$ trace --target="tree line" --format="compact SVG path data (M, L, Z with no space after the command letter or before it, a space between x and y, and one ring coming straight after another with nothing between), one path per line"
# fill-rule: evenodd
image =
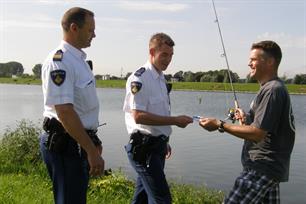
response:
M237 73L230 71L226 69L221 69L219 70L212 70L204 72L193 72L189 71L183 72L185 71L179 71L174 74L165 74L166 81L171 81L194 82L217 82L226 83L230 82L229 73L233 83L257 83L257 80L252 79L248 74L245 79L241 79ZM24 69L22 64L18 62L13 61L6 63L0 63L0 77L10 77L15 76L20 77L24 77L24 78L28 77L41 78L41 72L42 64L36 64L32 69L33 75L28 74L24 74ZM288 78L285 76L281 77L286 83L299 84L306 84L306 74L297 74L292 78ZM110 79L122 79L121 77L111 76ZM123 79L127 79L131 74L129 71ZM101 79L101 75L94 76L98 79Z

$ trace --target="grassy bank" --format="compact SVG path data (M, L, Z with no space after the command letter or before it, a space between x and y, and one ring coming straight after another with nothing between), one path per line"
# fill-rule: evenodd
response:
M4 134L0 136L0 167L0 204L20 204L53 203L53 197L51 184L46 171L45 167L40 158L38 136L41 129L34 124L28 121L20 121L15 129L8 129ZM134 181L129 180L122 172L117 171L107 176L91 179L88 192L88 204L100 203L115 204L123 204L130 203L134 190ZM180 184L171 181L170 186L174 204L189 204L206 203L213 204L221 203L223 196L223 192L209 189L199 186Z
M231 91L231 87L229 83L202 82L173 82L173 90L182 90L203 91ZM125 88L126 80L97 80L97 88ZM0 78L0 83L15 84L41 84L41 79L23 78L18 78L14 79L10 78ZM259 89L259 85L256 83L234 83L233 85L235 90L238 92L257 92ZM286 84L286 85L290 94L306 94L306 85Z

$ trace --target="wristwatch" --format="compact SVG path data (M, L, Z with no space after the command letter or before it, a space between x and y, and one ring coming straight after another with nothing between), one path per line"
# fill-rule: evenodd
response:
M224 131L224 127L225 121L220 120L220 127L219 125L218 130L220 133L224 133L225 129Z

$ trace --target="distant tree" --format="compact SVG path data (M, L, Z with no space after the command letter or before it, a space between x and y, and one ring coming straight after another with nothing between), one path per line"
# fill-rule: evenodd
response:
M102 75L97 74L96 76L95 74L95 79L98 80L102 80Z
M112 76L111 75L110 80L117 80L122 78L116 76Z
M187 82L194 82L195 80L195 74L190 71L186 72L183 74L184 81Z
M42 64L37 64L33 67L32 71L34 74L35 78L41 78L41 74Z
M291 78L289 78L285 80L285 83L288 84L293 84L293 79Z
M257 80L253 78L252 79L249 73L246 77L246 83L257 83Z
M207 74L203 74L200 80L200 82L210 82L212 77L210 76L212 75Z
M183 81L184 78L183 75L184 72L182 71L178 71L180 72L176 72L173 76L173 77L178 79L179 81Z
M202 72L196 72L194 75L194 81L199 82L201 81L201 77L202 77L204 73Z
M21 76L23 73L24 69L21 63L13 61L12 62L4 63L0 63L0 76L3 77L11 77L13 75Z
M224 76L223 81L225 83L230 83L229 72L233 83L235 83L239 81L239 75L237 73L230 71L232 70L228 71L227 69L223 69L219 71L219 75L220 74Z
M128 78L132 73L133 72L128 72L125 77L124 79L128 79Z
M164 76L166 80L166 81L170 81L172 77L172 75L170 74L165 74Z
M224 75L222 75L218 73L214 74L211 78L211 82L223 82L224 78Z
M19 77L24 78L29 78L34 76L29 75L31 74L25 73L23 74Z
M299 74L295 75L294 80L293 78L293 83L296 84L306 84L306 74Z

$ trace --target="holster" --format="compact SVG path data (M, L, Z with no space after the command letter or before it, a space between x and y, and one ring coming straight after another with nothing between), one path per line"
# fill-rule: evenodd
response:
M137 162L144 165L147 164L148 166L148 160L153 150L159 146L163 142L168 142L168 136L166 140L161 139L161 137L156 137L149 135L144 134L138 131L139 132L132 133L130 137L130 142L132 146L131 151L132 155L132 159Z
M64 152L67 147L69 140L72 139L69 135L65 130L61 123L55 118L50 118L52 119L46 118L45 118L43 122L43 129L48 133L48 137L45 146L46 144L47 149L54 152L59 153L60 153Z
M90 138L96 147L97 146L98 146L102 144L102 142L97 135L97 131L95 130L87 130L86 128L86 131Z

